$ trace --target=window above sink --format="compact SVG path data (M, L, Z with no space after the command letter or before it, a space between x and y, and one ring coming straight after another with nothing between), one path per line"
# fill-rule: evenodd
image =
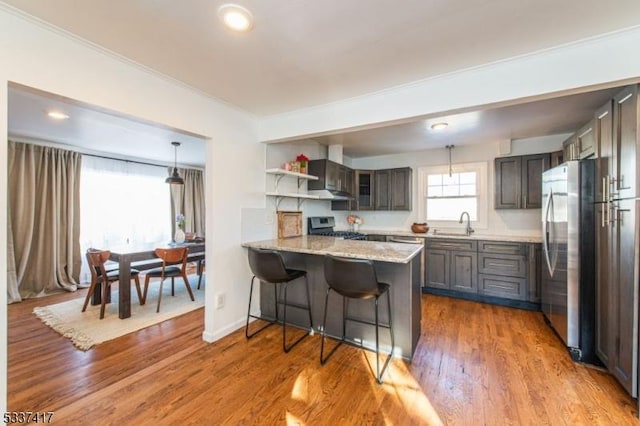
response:
M460 215L463 211L467 211L471 218L471 223L474 228L487 228L488 195L487 182L487 163L482 161L477 163L452 164L451 176L449 176L449 165L422 167L418 169L419 202L418 211L418 220L427 222L432 228L449 228L440 230L439 234L443 236L445 232L452 236L466 236L464 225L459 224Z

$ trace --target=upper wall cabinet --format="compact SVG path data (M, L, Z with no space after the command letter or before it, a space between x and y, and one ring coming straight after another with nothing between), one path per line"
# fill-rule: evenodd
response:
M388 211L392 210L399 211L405 210L410 211L412 207L412 169L408 167L402 168L375 170L355 170L354 200L341 200L332 202L332 210L367 210Z
M592 156L596 154L596 140L595 127L596 121L592 119L576 132L563 142L563 155L564 161L573 160L581 160Z
M374 171L375 182L374 187L374 200L375 210L405 210L410 211L412 206L412 171L410 167L379 170Z
M521 156L495 158L495 183L494 194L495 192L494 205L494 209L522 209L541 208L542 195L541 192L541 181L542 173L550 167L550 153Z
M318 190L325 189L333 191L339 191L351 195L355 192L353 186L354 178L353 170L341 164L324 159L314 160L309 162L309 173L320 178L316 181L310 182L308 188L312 190Z

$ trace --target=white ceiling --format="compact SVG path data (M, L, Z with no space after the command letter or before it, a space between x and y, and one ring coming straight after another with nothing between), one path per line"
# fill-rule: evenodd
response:
M147 123L109 111L100 110L95 107L33 89L11 85L8 91L8 128L10 137L18 140L51 142L95 154L106 153L119 158L145 160L160 164L173 164L176 153L171 141L179 141L181 145L176 152L179 165L201 167L205 167L205 139L196 135L190 134L153 123ZM47 116L48 111L58 111L66 114L70 117L65 120L55 120Z
M457 70L468 68L634 26L640 25L640 0L605 2L598 0L474 0L404 0L398 3L387 0L236 0L252 11L255 19L254 29L246 34L234 34L222 27L215 13L224 0L144 0L140 1L110 0L75 1L3 0L3 2L137 63L178 80L209 95L262 117L362 95ZM446 118L452 124L447 131L437 135L425 129L423 121L316 138L320 143L343 143L345 155L356 157L425 149L452 143L457 145L571 132L588 119L592 111L611 95L610 90L508 107L474 112ZM170 160L174 157L169 141L182 140L185 144L178 153L181 164L204 165L204 144L194 136L142 122L125 123L120 115L70 103L81 123L71 119L61 124L42 120L43 101L33 94L10 91L10 133L80 145L90 143L90 149L137 157ZM200 146L190 155L190 145Z

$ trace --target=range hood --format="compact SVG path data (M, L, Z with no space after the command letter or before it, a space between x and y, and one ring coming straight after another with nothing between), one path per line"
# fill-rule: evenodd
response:
M318 196L320 199L327 200L351 200L355 198L350 194L342 191L325 189L320 190L309 190L306 192L310 195Z

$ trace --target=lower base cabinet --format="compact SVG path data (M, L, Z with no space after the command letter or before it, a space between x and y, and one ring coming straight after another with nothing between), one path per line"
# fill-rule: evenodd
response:
M527 289L528 287L526 278L518 278L505 276L493 275L479 274L479 286L478 293L484 295L519 300L527 300Z
M426 247L427 251L427 279L426 286L429 287L464 292L477 293L477 242L471 240L427 239Z
M534 303L540 303L539 263L540 244L496 241L428 238L426 243L427 273L426 288L445 290L449 294L476 294L481 297L485 296Z

